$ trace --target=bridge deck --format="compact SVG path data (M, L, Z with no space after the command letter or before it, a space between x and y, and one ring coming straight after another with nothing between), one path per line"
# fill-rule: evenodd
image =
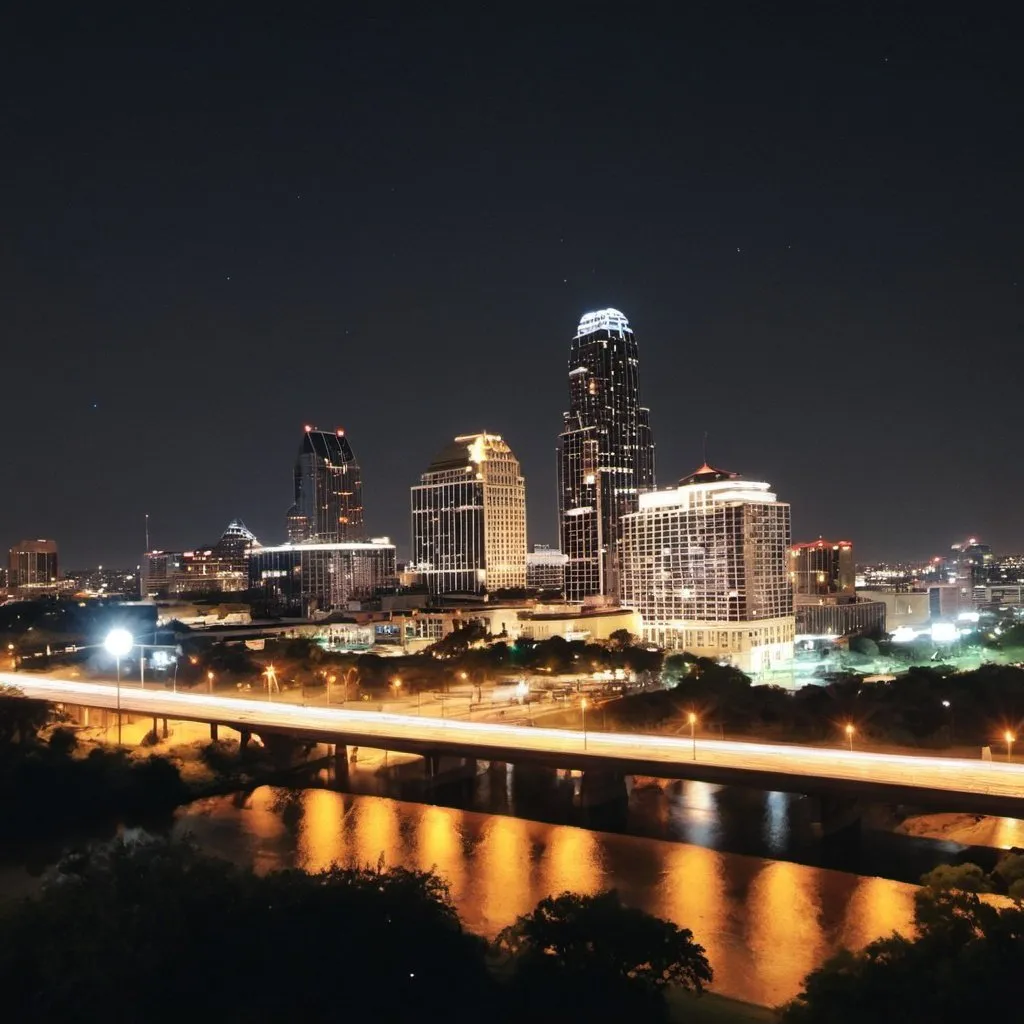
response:
M122 686L121 707L124 713L214 723L255 732L275 731L324 742L353 744L413 753L451 754L517 763L526 761L579 769L598 767L621 772L811 794L839 793L888 802L909 803L951 810L1024 817L1024 764L936 757L876 753L804 746L697 739L695 747L688 738L553 729L297 704ZM0 672L0 683L16 686L28 696L55 702L109 709L117 707L116 686Z

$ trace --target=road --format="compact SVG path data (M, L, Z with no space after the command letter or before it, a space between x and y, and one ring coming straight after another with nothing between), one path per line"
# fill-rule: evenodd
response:
M673 737L564 730L505 723L458 720L372 710L303 705L279 700L260 701L219 695L121 687L121 709L127 713L216 723L257 732L274 731L326 742L347 743L414 753L446 753L517 763L531 760L552 767L594 768L671 778L685 778L812 794L840 794L1024 818L1024 763L1016 763L851 751L843 749ZM118 690L112 685L0 672L0 683L18 687L25 695L55 702L114 709Z

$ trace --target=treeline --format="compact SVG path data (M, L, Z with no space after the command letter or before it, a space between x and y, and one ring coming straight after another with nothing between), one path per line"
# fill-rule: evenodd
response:
M842 675L823 685L809 685L794 692L770 685L756 685L739 670L702 659L691 659L685 674L670 689L629 695L605 705L607 729L689 732L688 715L695 712L701 734L722 734L803 742L844 742L847 722L855 727L855 743L866 741L936 749L956 745L978 746L1001 743L1005 731L1024 736L1024 670L1011 666L985 665L973 671L959 672L943 667L913 667L892 681L867 683L855 675Z
M247 683L259 687L267 665L274 664L277 681L284 687L326 687L328 678L333 676L339 700L345 692L351 700L364 691L375 697L387 693L394 679L401 679L403 694L441 690L463 682L482 686L514 673L534 678L539 686L545 678L561 675L589 676L596 671L622 669L653 683L658 681L663 662L662 652L648 649L623 629L604 643L570 642L559 636L540 641L521 639L516 641L492 640L476 622L453 632L424 651L413 655L383 657L372 653L357 654L329 652L310 638L287 638L267 641L262 651L255 653L238 644L228 644L198 635L187 638L183 643L186 656L178 668L177 684L182 687L205 686L212 671L216 685Z
M201 855L190 845L138 835L67 854L47 879L41 895L0 909L0 978L6 1015L13 1020L114 1021L198 1019L267 1022L304 1019L332 1021L363 1015L384 1021L508 1022L528 1020L669 1020L668 993L677 989L700 995L713 980L713 967L691 931L624 905L615 892L550 896L488 943L463 927L444 881L434 873L394 868L331 869L313 875L294 869L262 875ZM776 1013L781 1024L846 1024L902 1020L952 1024L975 1018L1014 1019L1024 958L1024 911L1017 900L993 901L955 885L923 888L915 898L915 938L894 933L857 952L843 951L807 976L798 997ZM718 1005L714 1019L730 1020L728 1005ZM696 1005L676 1006L688 1020Z
M333 869L315 875L292 869L262 876L201 855L186 845L148 838L112 843L66 857L39 897L0 914L0 983L10 1020L119 1021L193 1019L259 1022L349 1019L357 1015L382 1021L473 1021L665 1019L665 991L672 986L700 992L713 978L708 959L689 931L622 905L614 891L592 896L562 895L545 900L490 944L464 929L445 884L436 874L395 868Z

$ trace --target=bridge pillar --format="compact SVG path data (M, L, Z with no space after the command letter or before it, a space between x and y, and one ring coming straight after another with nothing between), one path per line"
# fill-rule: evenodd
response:
M441 755L434 752L430 752L424 755L424 768L426 777L430 779L436 778L440 772L441 768Z
M349 776L348 750L346 745L340 743L335 745L333 759L335 781L341 783L347 783Z
M558 770L531 762L514 763L513 770L513 787L517 794L528 798L532 796L549 796L554 793Z
M88 727L90 724L90 708L86 706L81 706L81 722L84 727Z
M251 739L251 732L246 729L240 729L240 740L239 747L240 753L246 749Z
M588 808L628 802L628 793L624 775L619 772L601 769L588 769L582 774L580 789L580 803L582 807Z
M822 839L835 838L853 839L860 836L864 807L856 797L840 796L829 794L810 798L811 829L813 834Z
M218 730L218 724L214 722L215 723L210 723L210 738L212 742L217 742L219 737Z
M164 739L168 738L169 734L168 720L166 717L162 719L162 735Z

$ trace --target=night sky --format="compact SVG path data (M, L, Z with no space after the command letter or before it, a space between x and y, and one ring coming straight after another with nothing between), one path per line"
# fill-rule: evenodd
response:
M862 558L928 556L970 532L1002 551L1023 550L1020 401L1024 216L1019 55L1009 24L991 18L896 14L900 4L853 4L813 18L720 11L719 4L553 5L535 21L519 5L463 16L454 5L410 16L383 5L252 5L160 5L29 5L0 24L2 481L0 547L29 535L57 538L63 567L138 563L148 511L153 546L175 549L210 543L238 515L266 542L281 542L303 424L346 428L362 467L368 531L409 546L409 487L451 436L485 429L507 438L526 473L530 542L557 543L555 445L567 399L567 349L581 313L612 305L629 316L640 347L641 399L651 407L661 486L696 468L707 430L710 462L771 484L793 507L794 539L846 536Z

